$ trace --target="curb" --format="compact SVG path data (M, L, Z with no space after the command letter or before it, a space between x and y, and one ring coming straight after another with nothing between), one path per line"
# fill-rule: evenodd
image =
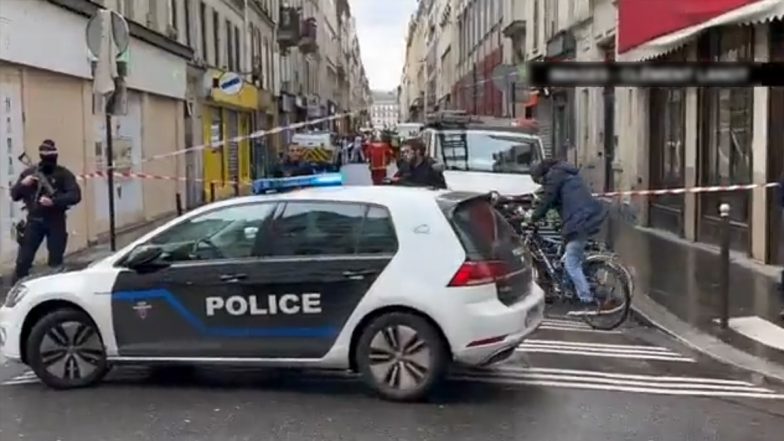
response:
M645 324L658 329L669 335L688 347L720 362L736 368L760 375L766 379L784 383L784 367L760 357L745 352L723 341L716 337L698 329L682 320L645 294L638 293L634 298L631 309L634 318Z

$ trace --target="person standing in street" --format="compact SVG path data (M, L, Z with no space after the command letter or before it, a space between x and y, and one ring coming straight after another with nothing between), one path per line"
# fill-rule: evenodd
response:
M428 156L426 147L420 138L413 138L406 141L404 146L411 149L413 156L399 176L399 181L402 185L431 187L443 189L447 188L446 182L442 172L436 169L434 160Z
M373 185L381 185L387 177L387 168L393 158L394 153L388 143L377 140L368 144L367 153L369 160L369 166Z
M54 268L62 266L67 243L66 211L81 201L81 190L73 173L66 168L58 164L58 152L54 142L48 139L43 141L39 148L40 162L22 172L16 183L11 189L10 194L13 201L24 201L27 217L23 227L18 228L20 234L17 239L19 244L15 270L12 282L15 283L20 279L28 276L38 249L45 238L48 251L48 266Z

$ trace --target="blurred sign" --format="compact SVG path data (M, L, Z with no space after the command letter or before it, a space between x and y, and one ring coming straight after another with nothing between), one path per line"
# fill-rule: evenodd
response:
M218 88L224 93L228 95L235 95L239 93L243 88L244 82L240 75L232 72L224 72L220 77L218 81Z
M111 11L111 17L112 35L117 55L124 53L128 48L130 40L130 35L127 21L117 12ZM103 26L100 18L100 14L96 14L89 19L86 30L86 42L92 56L96 58L99 53L103 30Z

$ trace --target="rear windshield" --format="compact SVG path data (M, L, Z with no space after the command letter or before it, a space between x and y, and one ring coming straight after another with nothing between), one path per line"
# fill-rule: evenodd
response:
M472 261L491 260L519 260L519 257L515 257L515 249L521 246L520 240L512 227L492 206L486 199L473 199L459 205L454 211L452 217L452 222L456 232L466 252L467 258Z

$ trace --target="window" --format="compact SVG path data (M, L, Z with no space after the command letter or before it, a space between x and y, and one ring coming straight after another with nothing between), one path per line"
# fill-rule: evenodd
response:
M291 202L286 204L283 213L273 221L269 235L271 242L267 251L273 256L332 255L354 254L357 247L357 240L366 212L366 207L359 204L347 204L324 202Z
M234 69L239 72L246 71L242 63L240 33L239 28L235 26L234 29L234 58L235 62Z
M395 253L398 245L393 225L389 213L385 208L361 204L322 202L295 202L287 204L282 214L272 223L268 233L270 240L264 254L276 256L382 254Z
M219 15L217 11L213 11L213 48L214 52L213 57L214 66L218 67L221 64L219 30L220 32L220 19Z
M122 12L125 17L130 20L135 20L134 1L132 0L124 0L122 6Z
M200 12L199 10L200 22L202 60L206 62L208 58L207 56L208 52L207 26L207 18L206 5L203 0L200 4Z
M386 209L379 207L370 207L361 228L356 252L359 254L392 254L396 252L398 245L393 225L389 213Z
M231 22L227 19L225 22L225 27L226 43L225 45L227 57L226 60L226 65L227 69L231 70L235 70L235 64L233 46L233 42L234 40L232 31L233 29Z
M262 50L261 54L262 74L262 87L266 90L270 90L268 85L269 81L269 71L271 70L271 66L269 66L267 54L269 45L267 37L263 37Z
M175 225L151 239L148 244L164 248L164 259L171 262L196 261L226 259L238 259L251 257L257 255L263 246L263 235L258 234L273 211L276 203L258 203L222 208L197 216Z
M533 50L537 52L539 45L539 17L540 13L539 4L540 0L534 0L533 5Z
M541 146L535 138L526 137L513 133L501 133L474 131L468 132L442 132L437 135L443 161L448 170L458 170L502 173L529 174L534 165L540 162L543 156Z
M191 0L184 0L185 30L186 43L190 48L192 43L191 34Z
M168 24L171 28L178 29L178 19L177 0L169 0L167 5L168 13Z

